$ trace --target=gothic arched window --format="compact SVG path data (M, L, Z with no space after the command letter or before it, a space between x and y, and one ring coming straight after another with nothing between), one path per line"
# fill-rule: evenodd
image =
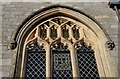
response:
M110 76L109 68L108 65L107 61L109 61L104 57L107 55L105 46L103 45L107 40L107 38L101 29L98 24L85 15L79 12L72 10L72 9L61 6L56 6L56 8L49 9L44 12L39 13L35 16L33 17L22 26L25 26L21 28L18 34L15 39L17 40L18 47L18 58L16 61L17 63L15 69L15 77L20 77L33 78L37 77L41 78L50 77L56 78L67 77L71 78L76 77L84 78L83 77L87 78L88 77L93 78Z
M25 77L31 78L40 77L44 78L46 77L47 69L46 63L50 68L50 72L53 74L51 76L54 78L59 78L66 77L72 78L73 76L73 72L77 72L79 77L99 77L96 61L94 56L94 52L91 50L93 49L84 44L86 43L78 44L77 43L77 48L74 48L76 47L76 43L74 47L74 43L78 41L81 41L83 37L80 36L81 32L82 34L81 26L72 21L70 18L62 16L59 16L52 18L38 25L31 33L28 38L28 42L26 45L26 50L28 50L24 53L27 53L27 58L25 72ZM47 60L48 54L50 59L49 62L50 62L48 65L46 58ZM48 51L45 47L49 48L50 49L49 53ZM75 68L79 69L75 71L74 68ZM77 56L77 57L74 56L78 55ZM74 61L77 60L76 62ZM48 47L47 45L48 43ZM73 60L74 59L76 60Z

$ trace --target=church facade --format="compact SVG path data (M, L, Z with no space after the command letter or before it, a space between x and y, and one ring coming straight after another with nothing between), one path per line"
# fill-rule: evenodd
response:
M44 78L49 77L58 78L65 77L73 78L77 78L75 77L82 78L89 77L93 78L112 77L118 77L118 69L119 71L118 64L118 21L116 13L109 7L107 2L67 2L63 3L41 2L37 3L29 2L25 3L25 2L12 2L8 3L2 3L2 77L18 77L37 78L35 77Z

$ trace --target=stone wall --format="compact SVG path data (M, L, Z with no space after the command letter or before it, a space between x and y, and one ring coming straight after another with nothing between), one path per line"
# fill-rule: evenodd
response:
M15 49L14 51L10 50L9 45L10 42L13 35L13 34L19 26L25 19L26 18L30 15L36 11L41 9L49 5L51 5L55 3L47 2L36 3L34 2L4 2L6 3L1 3L2 9L2 29L0 25L0 31L2 34L0 32L0 37L2 36L2 38L0 38L0 46L2 49L0 47L0 59L2 58L2 65L0 60L0 68L3 67L0 70L0 73L2 73L2 77L12 77L13 75L13 69L15 64L15 60L16 54ZM106 2L71 2L63 2L59 4L61 4L73 7L74 8L78 9L82 11L96 19L103 27L107 32L112 40L115 42L116 46L114 50L110 51L111 56L114 60L115 64L116 62L116 66L117 68L118 60L118 23L116 14L113 10L108 7L108 3ZM1 17L0 20L1 22ZM2 51L2 54L1 52Z
M2 6L0 1L0 79L2 76L2 25L1 27L2 23Z

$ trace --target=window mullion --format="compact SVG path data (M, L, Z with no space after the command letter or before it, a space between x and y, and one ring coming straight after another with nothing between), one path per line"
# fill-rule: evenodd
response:
M47 30L47 38L51 37L50 36L50 27L48 27Z
M51 68L50 61L50 54L51 56L50 51L50 45L46 47L46 77L49 78L50 78L51 75L50 74L51 70L49 69Z
M72 68L73 77L78 77L78 76L77 69L78 71L77 66L75 53L75 49L74 46L71 46L70 53L71 58Z
M61 26L58 26L58 37L61 37L62 35L62 30Z

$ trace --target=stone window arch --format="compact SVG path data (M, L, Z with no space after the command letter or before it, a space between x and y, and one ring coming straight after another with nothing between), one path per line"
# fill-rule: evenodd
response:
M34 48L41 53L40 55L36 54L36 56L42 57L42 56L46 57L41 62L43 66L44 66L45 66L43 70L44 74L43 75L41 71L37 71L44 77L51 77L55 76L54 72L53 70L57 68L56 64L53 63L57 63L55 62L61 63L61 67L58 70L63 68L64 71L63 64L64 60L66 59L66 64L68 64L69 65L65 68L67 69L68 67L69 72L66 71L61 73L69 73L69 76L76 77L84 77L84 74L81 73L81 65L79 59L80 58L84 58L86 54L87 55L88 55L88 60L87 57L85 61L90 60L95 63L90 63L94 65L92 76L93 74L97 77L111 77L116 75L113 70L111 73L111 69L109 63L111 58L110 57L108 49L112 50L114 48L114 44L110 39L103 28L94 20L87 15L75 9L68 7L59 5L55 5L50 7L49 7L39 11L27 19L18 29L18 30L15 35L11 44L11 49L17 50L17 56L15 68L14 77L24 77L28 75L26 72L27 72L27 67L25 67L29 65L27 58L29 58L29 52L27 52L33 48ZM59 49L62 53L62 50L67 51L68 53L63 54L59 54L60 57L63 56L63 59L60 58L56 59L61 61L56 61L55 59L58 55L51 50L56 50L57 52ZM81 56L83 49L85 52L83 57L81 57ZM82 71L88 75L89 70L88 71L88 72L86 72ZM65 55L69 58L65 58L64 56ZM46 63L43 65L43 62ZM60 46L62 49L61 51Z

